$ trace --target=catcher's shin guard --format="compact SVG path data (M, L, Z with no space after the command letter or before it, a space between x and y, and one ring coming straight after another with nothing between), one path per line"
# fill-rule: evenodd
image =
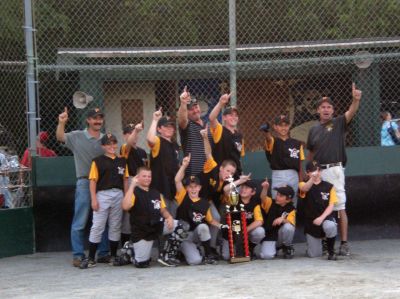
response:
M188 232L190 228L189 224L183 221L179 221L178 224L172 233L168 237L167 241L165 242L164 247L160 255L160 259L164 262L175 264L179 264L180 263L177 257L178 255L180 246L183 240L188 237ZM165 263L160 262L163 264Z
M116 261L115 261L114 265L119 266L121 266L129 264L134 263L134 252L133 243L130 241L126 241L120 251L120 255Z

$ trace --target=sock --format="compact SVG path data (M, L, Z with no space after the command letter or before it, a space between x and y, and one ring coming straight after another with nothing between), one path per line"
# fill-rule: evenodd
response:
M334 253L334 249L336 237L332 237L334 238L326 238L327 246L328 253L329 255L333 255Z
M117 250L119 243L119 241L113 241L109 240L110 250L110 252L111 256L116 257Z
M97 252L97 247L99 243L93 243L89 241L89 259L91 260L95 260L96 250Z
M348 242L346 241L341 241L341 245L345 244L346 243Z
M125 245L124 244L128 241L130 241L130 234L127 234L121 233L121 247Z
M205 256L211 255L210 254L212 251L210 243L210 240L206 241L201 242L205 252Z

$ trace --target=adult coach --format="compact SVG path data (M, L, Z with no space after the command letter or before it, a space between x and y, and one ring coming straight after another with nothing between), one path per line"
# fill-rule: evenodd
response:
M314 160L318 161L321 167L322 179L334 185L338 199L337 203L333 209L338 212L339 227L341 238L341 244L339 250L339 255L350 255L350 250L347 242L348 232L348 219L345 207L346 200L344 167L346 163L345 141L345 137L347 126L355 115L359 107L362 94L361 90L356 89L355 82L352 85L352 102L349 108L343 115L333 118L334 109L332 101L327 97L323 97L318 103L317 111L319 115L319 123L311 128L308 137L307 144L307 148L310 152L308 158L310 161Z
M62 142L73 152L77 179L76 186L75 197L74 214L71 227L71 242L73 254L73 266L80 267L81 260L85 258L84 247L84 230L87 223L91 205L91 200L89 186L89 181L88 177L92 160L104 153L101 145L100 140L103 135L100 131L104 122L104 114L97 108L89 110L86 117L87 127L85 130L76 130L65 134L65 125L68 120L68 112L66 107L64 112L60 114L56 133L56 137L58 141ZM98 258L97 262L108 262L109 258L108 251L107 233L105 233L98 248Z
M185 86L184 90L180 96L180 106L178 110L177 117L182 146L184 152L184 156L188 156L190 154L191 158L190 163L186 170L186 175L197 175L202 173L204 164L206 160L203 141L200 132L206 125L206 120L201 117L201 110L196 99L192 99L190 94Z

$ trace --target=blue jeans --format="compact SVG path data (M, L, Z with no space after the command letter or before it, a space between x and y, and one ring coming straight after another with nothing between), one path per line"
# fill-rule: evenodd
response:
M89 214L91 207L91 200L89 186L89 179L78 179L76 185L75 197L74 214L71 227L71 242L73 254L73 258L80 258L85 256L84 250L85 238L85 228L88 220ZM106 229L103 234L101 242L98 247L98 256L104 256L109 254L108 246L108 230Z

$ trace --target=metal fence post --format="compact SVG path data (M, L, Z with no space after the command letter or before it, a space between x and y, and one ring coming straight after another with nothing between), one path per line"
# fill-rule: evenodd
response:
M29 140L29 144L31 156L36 156L36 143L37 127L36 120L37 122L36 112L36 82L37 84L35 69L35 59L34 36L33 19L32 0L24 0L24 19L25 23L24 27L25 33L25 41L27 60L26 80L27 88L28 112Z
M229 45L230 67L230 92L232 93L231 100L231 105L236 107L237 103L237 96L236 73L236 0L229 0Z

